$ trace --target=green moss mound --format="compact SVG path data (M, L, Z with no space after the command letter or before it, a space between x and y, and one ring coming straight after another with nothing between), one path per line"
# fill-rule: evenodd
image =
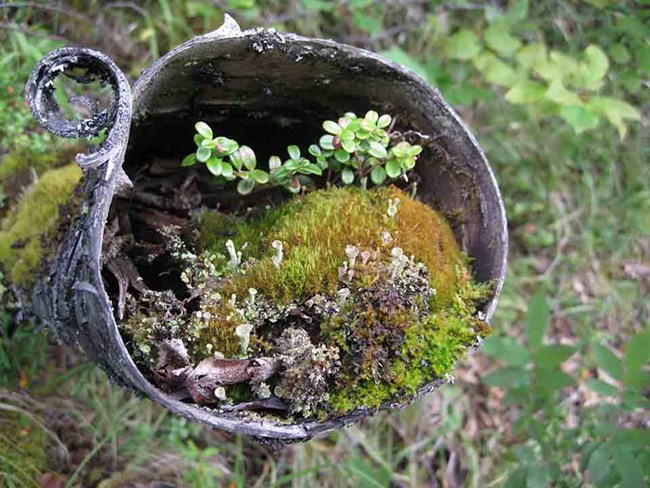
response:
M225 229L232 229L233 221L221 214L207 213L202 220L201 232L203 247L214 253L224 253L226 238L231 238L238 250L247 244L244 254L260 260L243 275L232 279L225 288L225 294L247 294L249 288L255 288L261 294L277 301L287 301L310 297L315 294L336 292L338 273L346 246L355 246L361 249L401 247L406 255L413 255L433 271L431 285L438 290L438 299L445 304L453 295L457 280L455 270L458 265L464 267L465 259L458 247L452 232L442 216L426 205L413 199L396 187L385 187L367 192L357 188L335 188L314 192L288 202L278 210L270 211L260 219L243 224L233 236L228 237ZM282 265L278 269L272 262L272 241L282 241L286 251ZM397 214L392 218L387 215L388 201L398 198L399 202ZM382 242L382 231L389 232L391 239L389 243ZM462 276L466 282L469 276Z
M45 171L35 184L24 195L17 206L10 211L2 223L0 234L0 264L11 282L22 287L27 287L32 283L36 270L44 255L43 239L55 231L60 215L59 210L62 205L70 201L74 190L81 178L81 171L75 163L61 168Z

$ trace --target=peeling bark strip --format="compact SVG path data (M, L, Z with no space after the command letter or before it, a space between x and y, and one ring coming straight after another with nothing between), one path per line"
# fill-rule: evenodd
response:
M370 108L393 112L403 126L400 130L431 134L433 141L422 154L423 164L417 167L421 199L446 215L462 215L462 221L452 222L458 242L474 261L476 281L496 283L494 297L480 308L488 321L492 316L505 274L507 247L506 219L500 194L486 158L471 134L437 91L414 73L375 54L334 42L257 29L242 32L229 15L220 30L195 38L168 53L143 73L133 89L133 121L131 117L131 91L126 77L108 57L89 49L65 48L53 51L36 65L25 90L32 114L47 130L64 137L89 137L106 127L108 136L97 152L77 156L78 164L85 170L81 211L63 239L48 272L37 280L29 300L22 301L65 342L78 348L104 369L112 380L139 392L177 414L223 430L287 442L302 441L372 414L362 407L340 418L321 421L310 419L282 424L266 419L244 418L233 412L216 411L183 402L153 386L136 367L118 331L115 313L102 280L102 247L110 206L116 194L129 198L130 177L138 173L139 155L154 152L153 157L170 157L154 151L172 147L179 128L186 130L200 118L210 122L230 123L236 115L242 120L312 120L314 113L328 114L342 110L364 112ZM53 93L54 77L78 68L86 69L87 76L73 76L80 84L99 79L113 88L113 103L109 109L97 112L95 103L83 102L93 113L84 121L68 121L60 112ZM155 374L174 375L180 385L190 381L197 392L225 382L223 375L257 381L273 374L276 363L258 358L244 365L202 364L198 374L187 365L161 369ZM150 223L158 217L155 207L166 207L169 203L141 194L134 204L143 209L139 215ZM122 290L141 283L126 263L110 264ZM120 257L120 244L107 250L106 264ZM438 387L445 382L436 380L420 389L418 396ZM166 222L167 232L176 231L178 222ZM275 400L267 399L256 404L274 405ZM118 317L124 300L118 297ZM398 408L403 405L386 404L382 408ZM298 124L302 132L309 127Z

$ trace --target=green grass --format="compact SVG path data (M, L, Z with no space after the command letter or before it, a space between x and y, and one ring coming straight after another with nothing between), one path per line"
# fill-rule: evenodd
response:
M471 125L490 158L503 193L510 222L511 254L507 280L493 324L497 332L526 347L524 318L534 291L546 295L552 313L546 341L574 346L576 353L564 363L576 383L552 398L557 410L523 414L526 408L509 404L500 387L482 384L486 373L496 368L494 360L479 352L456 369L457 382L401 411L381 414L354 427L274 454L250 439L225 435L170 416L156 406L108 383L103 373L85 364L66 373L67 361L53 344L48 355L20 355L2 371L10 390L24 389L41 404L70 413L92 446L64 475L89 484L97 472L116 481L120 475L145 483L155 471L181 485L288 486L423 486L446 483L450 486L502 486L528 455L541 466L557 458L576 467L554 475L552 486L590 486L589 456L583 465L576 443L601 435L604 425L639 425L639 409L606 415L606 396L589 391L586 380L606 378L592 347L606 341L621 357L631 334L648 326L647 282L639 275L650 259L648 248L650 194L646 177L649 145L644 127L632 124L624 142L612 127L603 123L590 132L578 135L558 117L506 103L502 90L489 85L466 63L435 63L445 56L442 46L448 25L480 32L486 28L485 11L463 3L444 3L424 14L414 2L402 8L367 5L361 14L341 7L323 13L330 3L264 0L236 13L243 26L256 26L267 22L279 29L346 40L379 51L398 46L423 68ZM594 41L611 57L606 90L638 107L648 107L648 98L635 80L648 78L642 56L647 55L647 34L639 30L648 14L631 1L613 3L603 11L587 2L530 2L530 11L517 32L545 40L552 48L575 54ZM93 35L93 24L78 22L77 41L123 57L117 63L135 74L153 58L192 35L217 28L222 15L218 9L201 7L200 2L168 2L142 1L145 15L120 8L110 14L127 55L111 49L112 38ZM20 88L34 62L52 43L0 30L0 59L10 60L12 80L0 79L0 99L12 105L16 97L7 98L5 86ZM24 147L48 148L57 142L32 132L24 106L0 113L0 132ZM29 29L51 34L71 20L61 13L56 21L37 10L18 9L17 23L32 15ZM72 6L92 20L100 3L73 1ZM22 326L21 350L44 337ZM614 57L619 43L631 54L629 62ZM528 430L518 437L511 434L514 422ZM133 36L120 30L130 22L137 23ZM2 351L8 351L10 331L3 334ZM63 399L53 397L58 391L73 391ZM32 404L28 410L43 415L38 406ZM533 422L544 414L542 427ZM61 463L48 469L63 471Z

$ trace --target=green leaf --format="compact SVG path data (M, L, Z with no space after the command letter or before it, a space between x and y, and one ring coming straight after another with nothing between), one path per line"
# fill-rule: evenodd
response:
M464 29L454 34L447 39L446 48L447 56L452 59L463 60L468 60L479 54L481 50L481 45L478 36L470 30Z
M185 157L182 161L182 166L186 167L195 165L196 161L196 155L197 154L193 153Z
M550 310L545 296L538 293L533 296L530 302L526 318L526 337L530 348L534 350L538 349L542 344L543 338L549 326Z
M368 152L373 156L379 159L384 159L387 155L387 151L385 147L379 143L375 141L371 141L370 146Z
M292 172L296 170L300 167L300 160L291 159L286 161L285 162L282 167L287 170Z
M331 134L336 135L341 134L342 130L341 126L336 123L337 122L326 120L328 121L323 122L322 126L325 131Z
M211 150L207 148L201 147L197 149L196 154L196 159L201 162L205 162L210 158L211 154Z
M320 147L317 145L313 144L309 146L308 151L311 155L316 157L321 156L322 152Z
M338 119L338 123L343 129L350 128L349 130L354 131L354 126L350 127L351 122L352 124L352 119L349 117L345 117L345 116Z
M632 453L628 451L620 449L614 449L612 456L613 465L618 472L621 478L620 488L636 488L644 486L644 471L642 466Z
M650 444L650 430L644 429L619 429L614 432L612 439L612 443L623 448L632 449L646 449Z
M200 134L195 134L193 138L194 141L197 147L201 147L201 143L205 140L204 139Z
M615 43L609 47L609 52L612 59L615 63L624 65L630 62L631 58L632 58L628 50L624 45L619 43Z
M527 19L528 15L529 5L529 0L517 0L514 2L512 2L505 15L510 25L514 25Z
M526 488L546 488L551 480L549 471L547 467L543 465L535 465L533 464L528 466L528 474L526 480Z
M269 171L273 171L281 167L282 163L281 159L277 156L271 156L269 159Z
M322 174L322 170L319 166L315 164L310 163L303 166L299 169L300 174L311 175L316 175L321 176Z
M250 147L243 145L230 155L230 160L239 170L243 167L249 170L253 170L256 166L257 162L255 153Z
M521 466L511 472L503 485L503 488L520 488L524 487L526 482L527 476L527 470Z
M586 386L593 391L603 396L617 397L620 393L618 389L614 386L602 380L594 378L591 378L586 381Z
M567 345L542 345L536 352L534 358L535 365L539 368L554 368L558 366L575 353L575 348Z
M582 105L583 103L576 93L570 91L565 88L561 81L555 79L550 85L545 94L546 98L558 104L563 106Z
M345 185L349 185L353 183L354 181L355 176L353 171L352 170L348 168L344 168L341 174L342 180L342 181Z
M349 153L354 153L357 148L355 142L351 141L341 141L341 145L344 150Z
M227 179L233 179L234 175L234 173L232 165L228 163L224 162L222 164L221 172L221 176Z
M517 38L511 35L508 31L508 26L501 22L491 24L484 34L484 40L488 47L500 55L507 58L511 57L521 46L521 41Z
M385 57L408 68L423 78L428 80L428 75L426 66L418 60L399 47L394 46L387 50L381 51L380 54Z
M408 171L412 170L415 166L416 162L414 157L407 156L407 157L401 159L400 162L401 166L403 170Z
M373 110L371 110L366 113L364 118L369 121L373 123L375 123L377 122L379 118L379 114L375 111Z
M339 136L340 140L343 141L353 141L355 138L355 133L350 130L343 130Z
M515 58L516 62L525 69L529 69L536 65L545 63L547 60L547 53L546 46L541 43L530 43L523 47L516 53Z
M221 136L214 139L214 141L216 144L216 150L219 156L229 156L239 148L239 144L235 141L226 137Z
M211 173L216 176L222 176L222 170L223 160L216 157L212 157L206 161L206 166Z
M646 329L645 331L639 332L632 336L625 347L624 362L626 369L625 385L640 391L648 385L648 374L643 370L650 360L650 329Z
M532 104L542 99L544 96L546 89L541 83L529 80L522 80L515 85L506 93L505 97L510 103L517 104Z
M499 59L494 54L486 52L474 58L473 62L476 68L481 72L488 82L501 86L508 87L512 87L522 80L522 75L518 74L513 68Z
M296 160L300 158L301 153L300 148L296 145L291 145L287 147L288 155L289 153L290 158Z
M391 116L387 114L384 114L379 118L377 122L377 126L380 128L386 128L391 124L392 120Z
M604 51L599 46L591 44L583 51L583 60L580 64L576 77L580 82L582 87L593 90L598 90L602 85L602 81L609 69L609 61Z
M321 137L319 141L319 145L324 149L329 150L334 150L333 140L333 136L331 135L325 135Z
M214 149L216 146L216 144L214 140L210 139L203 139L201 142L200 146L203 147L209 148L210 149Z
M611 470L610 467L610 451L607 445L603 444L592 453L587 464L587 471L590 480L594 483L598 483L604 480L609 474Z
M262 170L256 169L250 171L250 177L256 182L260 184L264 184L268 183L269 179L269 174L266 172Z
M641 48L634 54L640 69L647 75L650 75L650 46L646 45Z
M249 178L250 179L240 180L237 185L237 192L243 195L249 194L253 189L255 185L255 181L254 180Z
M196 132L206 139L212 139L213 136L213 132L209 125L204 122L200 121L195 124L195 126Z
M560 110L560 115L565 121L569 123L576 133L579 134L597 127L601 119L583 106L563 106Z
M386 179L387 175L386 172L383 167L379 166L374 166L370 174L371 181L376 185L380 185L383 184Z
M540 388L554 391L573 385L575 382L574 378L560 370L554 369L536 369L535 374L536 385Z
M617 129L622 140L626 137L627 129L624 120L630 120L637 121L641 119L641 114L636 108L624 101L610 97L595 97L589 102L588 106L593 110L604 114L607 118Z
M489 386L508 388L529 385L531 378L531 371L518 367L508 366L497 370L484 376L482 380L483 383Z
M502 337L495 335L490 335L484 342L481 349L484 353L493 358L501 361L510 366L525 366L531 359L528 351L514 340L507 337Z
M622 362L610 349L601 344L593 344L592 349L594 356L597 365L610 376L616 380L623 381L624 375L624 370Z
M394 179L399 177L401 175L402 171L401 165L399 160L395 159L389 159L386 164L385 169L387 176Z
M334 154L335 157L339 162L344 163L350 160L350 154L344 149L337 149Z

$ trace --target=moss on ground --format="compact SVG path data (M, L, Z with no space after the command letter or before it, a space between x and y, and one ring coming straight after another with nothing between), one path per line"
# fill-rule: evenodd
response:
M75 163L61 168L45 171L39 179L22 198L17 206L10 211L2 223L0 231L0 264L11 282L22 287L28 287L32 282L38 266L44 256L43 240L56 230L60 207L70 201L74 191L82 176L81 171Z

